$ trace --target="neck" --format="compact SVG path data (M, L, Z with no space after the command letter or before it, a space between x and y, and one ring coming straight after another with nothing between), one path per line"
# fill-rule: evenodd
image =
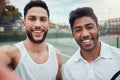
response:
M81 55L86 61L90 63L91 62L95 60L97 57L98 59L99 54L100 56L100 49L101 49L100 45L101 47L100 43L100 41L95 48L96 49L94 49L91 51L87 51L81 50Z
M32 52L39 53L43 51L47 48L47 46L44 40L42 43L34 43L29 40L25 40L24 43L24 45L28 51Z

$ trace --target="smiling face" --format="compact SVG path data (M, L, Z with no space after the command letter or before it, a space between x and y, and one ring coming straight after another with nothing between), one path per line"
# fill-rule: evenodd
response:
M44 8L40 7L33 7L29 9L27 13L24 21L23 22L23 26L25 27L27 35L30 40L35 43L40 43L44 41L48 31L48 29L50 25L48 18L48 16L47 12Z
M88 52L94 50L98 44L98 40L100 32L100 31L99 27L97 27L95 22L92 18L84 16L85 17L78 18L74 21L73 28L73 34L72 32L73 36L78 44L80 46L81 50L87 51Z

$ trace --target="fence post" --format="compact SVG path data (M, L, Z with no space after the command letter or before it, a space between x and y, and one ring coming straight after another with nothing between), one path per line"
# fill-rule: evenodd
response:
M119 48L119 37L117 37L117 48Z

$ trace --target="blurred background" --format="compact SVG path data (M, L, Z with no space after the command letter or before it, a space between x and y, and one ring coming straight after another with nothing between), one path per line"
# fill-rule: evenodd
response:
M100 39L105 42L112 46L120 48L120 9L120 5L119 7L120 1L118 0L58 0L44 0L48 5L48 7L50 11L50 20L52 24L50 27L47 37L46 41L49 42L62 51L64 58L64 62L66 62L69 58L69 57L73 55L73 54L78 48L78 46L74 40L71 34L71 30L68 22L68 18L70 11L78 7L80 7L89 6L93 8L98 18L100 27L101 27L101 32ZM29 0L0 0L0 46L8 44L11 45L25 39L26 38L26 34L24 29L21 24L21 22L23 18L23 9L25 5Z

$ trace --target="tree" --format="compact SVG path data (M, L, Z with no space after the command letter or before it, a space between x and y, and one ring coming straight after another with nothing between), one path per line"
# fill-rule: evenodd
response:
M0 24L4 25L7 24L11 24L15 22L16 20L21 19L22 15L21 14L18 10L17 8L16 8L12 5L6 5L6 6L4 10L0 19Z

